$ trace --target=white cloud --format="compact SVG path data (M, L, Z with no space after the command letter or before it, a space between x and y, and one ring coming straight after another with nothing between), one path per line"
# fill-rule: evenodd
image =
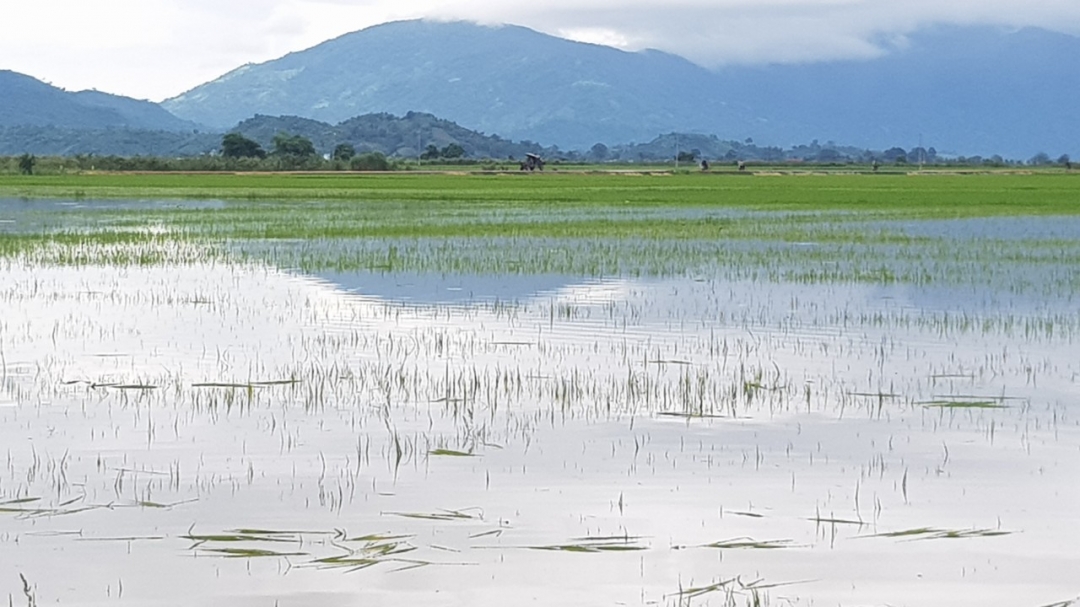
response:
M1009 27L1038 26L1080 36L1080 3L1075 0L900 0L675 0L664 2L637 0L545 0L541 2L507 2L503 0L461 0L451 3L429 0L41 0L11 3L0 22L0 69L14 69L71 89L92 88L156 100L174 95L245 63L265 61L345 33L390 20L422 17L518 24L573 39L630 49L655 48L680 54L707 66L730 63L813 61L825 59L871 57L883 51L874 41L901 36L925 25L942 23L999 25Z

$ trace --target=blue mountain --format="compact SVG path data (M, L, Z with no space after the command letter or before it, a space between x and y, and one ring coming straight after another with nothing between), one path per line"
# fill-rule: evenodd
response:
M0 127L47 127L84 130L89 129L122 128L179 132L197 129L198 125L176 117L155 103L94 91L69 92L40 81L30 76L7 70L0 70Z
M871 148L937 146L938 151L1026 158L1038 151L1080 153L1080 122L1075 118L1080 84L1074 65L1080 53L1080 38L1037 29L1008 30L988 27L933 27L911 34L903 45L881 42L883 53L878 59L781 65L735 66L713 71L661 51L626 52L608 47L569 41L515 26L489 27L460 22L405 21L378 25L266 63L247 65L163 103L177 117L225 128L256 114L301 116L332 123L370 112L427 112L479 131L585 150L596 142L615 143L652 140L657 134L675 131L716 134L720 137L786 146L815 139Z

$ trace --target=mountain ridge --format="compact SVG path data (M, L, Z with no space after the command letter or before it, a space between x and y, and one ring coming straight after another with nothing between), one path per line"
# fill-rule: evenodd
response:
M1031 28L1010 31L989 27L928 27L906 37L906 44L888 46L880 59L731 67L710 71L678 56L654 50L634 52L561 39L518 26L489 27L462 22L400 21L360 30L265 63L246 65L162 103L173 114L222 127L254 113L303 116L332 123L366 112L428 112L480 131L584 150L596 142L619 143L647 140L667 131L696 132L740 140L749 137L780 146L819 138L864 147L914 146L920 141L960 154L999 154L1026 158L1037 152L1079 152L1080 125L1062 118L1080 96L1080 81L1072 75L1067 56L1080 56L1080 38Z
M70 92L53 86L28 75L8 70L0 70L0 128L33 126L66 129L87 129L128 128L177 132L196 130L204 127L177 117L155 103L96 91Z

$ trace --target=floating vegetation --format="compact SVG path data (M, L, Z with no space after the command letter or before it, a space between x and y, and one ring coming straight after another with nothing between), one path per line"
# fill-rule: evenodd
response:
M644 538L633 536L608 536L606 537L583 537L570 539L567 543L552 545L530 546L528 548L535 550L582 553L617 552L640 551L649 550L642 542Z
M477 509L469 509L465 510L441 510L432 513L416 512L385 512L382 514L393 516L415 519L442 521L483 520L483 513Z
M308 565L322 569L341 569L347 572L354 572L384 563L406 563L407 568L426 565L425 561L403 561L399 556L415 551L416 547L409 544L402 538L398 536L367 536L368 539L355 538L346 542L361 542L362 546L345 547L340 544L334 545L346 550L344 554L313 559Z
M839 518L814 516L816 517L805 519L818 524L841 525L849 525L861 527L868 525L865 521Z
M937 400L920 403L924 406L930 408L955 409L1004 409L1009 407L999 401L966 401L958 400L952 401Z
M280 558L294 556L308 556L308 554L303 552L284 552L265 549L225 547L215 547L211 548L205 548L200 552L231 558L258 558L275 557Z
M759 519L764 517L765 515L759 513L747 511L732 511L728 510L723 513L742 517L753 518Z
M764 550L790 548L796 546L792 540L774 540L760 541L746 537L742 537L705 544L702 546L708 548L731 549L759 549Z
M658 411L655 415L662 417L670 417L686 419L731 419L730 416L719 414L695 413L687 412Z
M706 585L686 588L681 588L674 596L680 600L680 604L690 604L691 599L719 592L726 594L724 605L735 605L735 598L743 595L748 596L747 606L758 607L769 603L760 593L766 590L805 583L801 582L766 583L761 579L745 582L740 575L733 578L726 579Z
M858 537L873 537L904 538L914 540L953 539L965 539L987 537L996 537L1009 535L1013 532L989 529L950 530L925 527L867 535Z
M427 453L432 456L466 457L477 457L477 454L461 451L440 448L438 449L431 450Z
M89 387L92 389L100 389L107 388L121 390L155 390L159 388L159 386L147 384L136 384L114 383L91 383Z

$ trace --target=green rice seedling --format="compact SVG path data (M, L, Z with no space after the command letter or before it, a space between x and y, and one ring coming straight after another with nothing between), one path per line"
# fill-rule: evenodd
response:
M694 419L732 419L732 417L727 415L721 414L695 413L690 413L667 411L658 411L655 415L662 417L667 417L680 418L689 420Z
M702 546L708 548L731 549L761 549L766 550L775 549L790 548L795 546L792 540L772 540L760 541L745 537L737 538L710 543Z
M343 569L347 572L352 572L371 567L382 563L401 562L400 555L415 551L416 547L402 541L400 536L386 536L372 535L367 537L379 539L364 540L359 537L345 541L350 542L362 542L362 546L354 547L346 547L336 543L334 545L345 549L345 554L313 559L308 565L321 569Z
M146 391L159 389L157 385L141 384L107 383L94 383L90 385L90 389L101 389L105 388L121 390L144 390Z
M745 596L747 607L759 607L768 603L767 597L761 593L766 590L805 583L801 582L766 583L761 579L745 582L740 575L734 578L722 579L711 584L680 589L674 596L679 599L679 605L690 605L692 599L720 592L725 593L724 605L735 607L736 596Z
M717 592L726 590L739 583L739 578L736 577L706 585L679 589L677 596L687 602L691 599Z
M200 551L203 553L222 556L228 558L281 558L299 556L309 556L309 553L299 552L282 552L265 549L249 548L225 547L218 548L207 548Z
M382 514L393 516L415 519L443 521L477 520L483 520L483 511L469 512L465 510L439 510L441 511L431 513L415 512L385 512Z
M111 537L81 537L77 538L77 541L86 542L125 542L148 541L163 541L167 539L167 536L162 536L146 535L144 536L133 536Z
M28 497L26 498L21 498L4 501L0 501L0 507L8 507L39 502L43 499L39 497Z
M852 525L861 527L867 525L867 522L857 520L826 517L815 516L806 520L819 524L842 525Z
M338 541L345 542L381 543L410 539L413 535L391 534L371 534L362 536L352 537L344 535Z
M609 536L605 537L582 537L569 539L568 543L552 545L530 546L528 548L535 550L582 553L617 552L640 551L648 550L648 546L641 543L644 538L633 536Z
M278 531L254 529L236 529L225 533L215 534L195 534L190 530L180 537L191 541L195 543L193 547L208 543L266 542L277 543L297 542L305 535L311 534L311 532L289 531ZM326 535L326 533L314 533L320 535Z
M952 539L965 539L985 537L996 537L1010 535L1012 532L990 529L951 530L923 527L875 534L858 537L868 537L902 538L913 540Z
M427 453L432 456L466 457L477 457L477 454L473 453L448 449L438 448L438 449L431 450Z
M742 517L755 518L759 519L764 518L763 514L753 512L745 511L735 511L725 510L724 513Z
M955 409L1005 409L1009 407L999 401L946 401L939 400L920 403L924 406L928 408Z

